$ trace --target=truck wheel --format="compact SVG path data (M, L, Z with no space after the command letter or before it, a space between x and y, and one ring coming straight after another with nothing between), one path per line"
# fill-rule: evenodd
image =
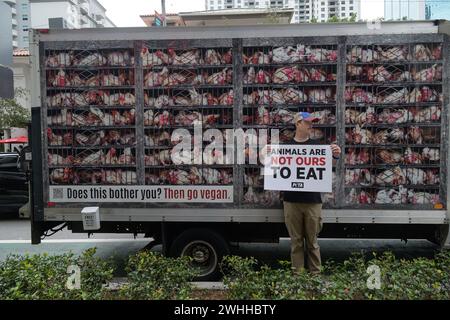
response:
M221 274L219 264L224 256L230 253L228 244L221 235L210 230L204 229L192 229L184 232L175 239L170 249L170 255L174 257L183 256L189 256L193 258L192 265L199 271L199 275L196 278L197 281L208 281L220 279Z

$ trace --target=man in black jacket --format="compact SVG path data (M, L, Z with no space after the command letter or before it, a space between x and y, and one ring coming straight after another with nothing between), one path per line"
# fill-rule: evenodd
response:
M306 242L307 260L308 270L312 273L320 273L321 263L320 249L317 239L318 235L322 228L322 205L321 194L318 192L285 191L284 194L284 211L285 221L291 240L291 255L292 267L297 273L304 268L305 244ZM295 117L296 133L290 144L307 144L315 145L316 143L310 139L310 135L312 128L312 122L321 120L307 112L299 112ZM341 153L340 147L332 143L331 148L334 159L338 159Z

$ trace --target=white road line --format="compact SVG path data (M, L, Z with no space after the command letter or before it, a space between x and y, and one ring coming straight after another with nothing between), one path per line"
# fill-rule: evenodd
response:
M146 238L144 239L140 238L138 239L61 239L43 240L42 243L106 243L127 242L149 242L153 240L150 238ZM0 240L0 244L31 244L31 240Z

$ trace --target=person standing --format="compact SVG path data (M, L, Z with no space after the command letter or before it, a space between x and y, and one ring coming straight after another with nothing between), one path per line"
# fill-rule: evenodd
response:
M312 273L320 273L321 267L321 262L320 249L317 239L322 227L322 201L320 192L285 191L283 194L283 201L285 221L286 226L291 239L291 257L292 267L296 273L305 269L305 246L306 248L306 259L308 270ZM296 128L295 136L289 144L318 144L311 140L310 137L313 122L320 120L320 118L312 116L309 112L300 112L295 115L294 120ZM338 159L341 153L341 148L335 144L331 144L333 159Z

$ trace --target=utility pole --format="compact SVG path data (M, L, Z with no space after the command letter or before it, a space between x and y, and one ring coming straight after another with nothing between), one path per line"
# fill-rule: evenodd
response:
M167 26L166 17L165 1L166 0L161 0L162 11L162 15L164 19L163 20L163 27L166 27Z

